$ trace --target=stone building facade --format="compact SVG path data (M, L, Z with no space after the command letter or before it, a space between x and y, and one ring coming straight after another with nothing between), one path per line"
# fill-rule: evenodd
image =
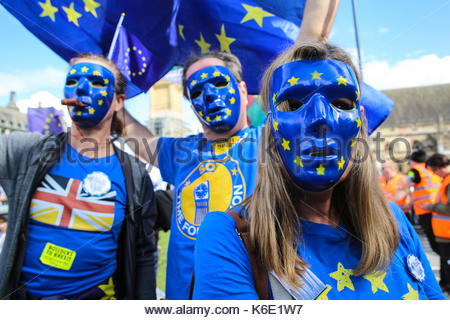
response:
M15 97L15 92L10 92L10 101L6 107L0 107L0 134L6 134L15 131L27 131L27 115L19 111L19 110L16 104Z

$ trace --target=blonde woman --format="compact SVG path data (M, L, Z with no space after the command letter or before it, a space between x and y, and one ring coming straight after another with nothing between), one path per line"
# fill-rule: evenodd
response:
M297 44L282 53L265 72L261 96L264 109L268 112L268 119L260 142L258 154L258 177L253 195L242 203L241 213L249 218L249 242L267 271L271 298L307 299L444 299L415 232L400 209L394 204L387 205L377 179L374 164L367 149L364 112L359 103L360 94L357 73L348 55L342 50L331 45L313 42ZM207 215L200 229L196 245L194 299L258 299L254 275L248 253L236 229L235 220L224 211Z

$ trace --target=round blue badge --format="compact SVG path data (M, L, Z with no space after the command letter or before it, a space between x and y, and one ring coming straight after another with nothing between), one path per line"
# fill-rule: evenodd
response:
M411 273L418 281L422 282L425 278L425 272L421 262L420 261L416 256L412 255L408 255L406 259L408 267Z

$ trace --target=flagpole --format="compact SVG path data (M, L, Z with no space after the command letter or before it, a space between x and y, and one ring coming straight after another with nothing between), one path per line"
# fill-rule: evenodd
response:
M362 64L360 47L359 38L358 26L357 22L356 11L356 7L355 2L356 1L352 0L353 14L354 25L356 42L357 47L357 51L359 63L360 76L361 82L363 79L363 73Z
M113 39L111 43L111 44L107 58L110 59L112 58L113 51L114 51L118 36L120 28L123 22L125 15L125 13L122 13L117 25L116 28Z

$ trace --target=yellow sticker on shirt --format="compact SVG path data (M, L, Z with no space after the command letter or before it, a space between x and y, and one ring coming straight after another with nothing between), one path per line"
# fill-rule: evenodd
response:
M65 248L61 247L51 243L47 243L41 255L40 260L43 264L51 266L59 269L66 270L70 270L76 255L75 251Z

